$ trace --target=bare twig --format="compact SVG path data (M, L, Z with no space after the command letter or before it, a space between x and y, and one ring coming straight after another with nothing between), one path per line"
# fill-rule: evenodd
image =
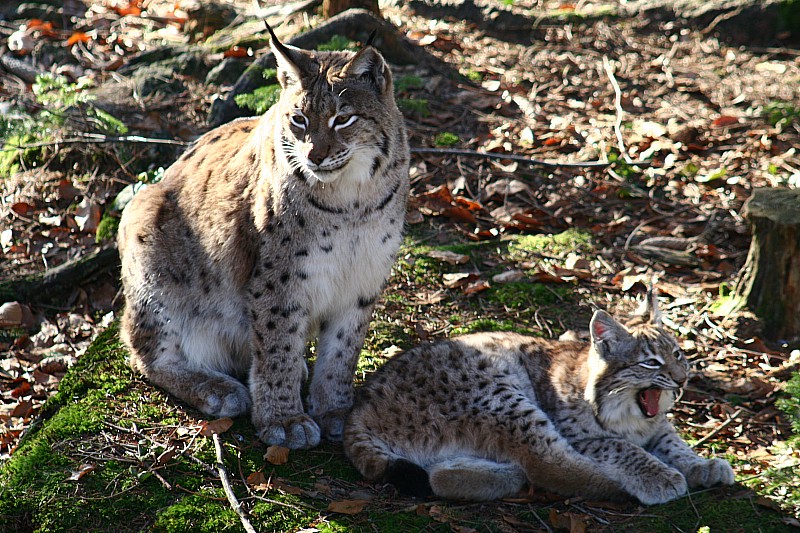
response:
M218 434L214 433L212 437L215 446L217 463L216 466L219 474L219 478L222 483L225 493L231 506L239 517L245 530L249 533L256 533L256 530L250 522L246 512L242 507L235 495L231 486L227 471L224 466L223 459L223 452L221 442Z
M603 66L615 93L615 99L616 119L614 129L620 151L620 155L628 165L639 164L632 161L626 150L621 130L622 119L624 112L621 105L621 98L622 96L620 87L616 79L608 57L603 55Z
M565 162L549 161L513 154L497 153L458 149L428 148L412 147L410 151L413 153L426 154L450 155L502 160L510 160L525 163L532 165L553 168L606 168L613 165L613 162L594 161L586 162ZM626 163L631 165L644 166L651 166L653 162L644 160L633 161L627 158Z
M135 135L121 136L110 136L102 134L84 133L75 133L76 137L67 138L54 141L45 141L33 143L28 143L16 145L7 143L5 147L0 150L2 152L49 146L56 146L66 144L92 143L96 144L103 143L135 143L158 144L182 146L188 146L192 142L170 139L164 139L144 137Z
M531 509L531 514L537 519L540 524L544 529L547 533L552 533L553 529L539 516L537 512L534 511L532 506L530 504L529 507L530 511Z
M693 446L695 448L701 445L718 434L726 428L736 420L741 414L743 410L741 408L736 411L723 423L711 432L704 437L697 441Z

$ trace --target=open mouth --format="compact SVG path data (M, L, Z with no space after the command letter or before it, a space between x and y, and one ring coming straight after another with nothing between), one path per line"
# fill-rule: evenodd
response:
M637 396L638 402L644 416L650 418L655 416L659 413L660 405L660 400L662 389L656 388L649 388L639 391Z

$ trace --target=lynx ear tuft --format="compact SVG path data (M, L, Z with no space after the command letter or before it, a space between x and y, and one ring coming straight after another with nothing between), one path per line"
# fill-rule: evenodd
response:
M653 282L651 282L643 301L642 301L635 314L636 316L640 317L645 321L649 321L653 326L661 327L662 323L662 315L658 305L658 298L657 300L658 291Z
M360 78L370 82L370 83L381 95L391 89L391 72L383 57L376 49L371 46L367 46L355 54L342 70L343 76Z
M278 75L278 81L283 89L291 85L300 84L302 77L302 72L299 65L301 61L302 56L298 49L292 46L288 46L280 42L269 24L265 20L265 24L270 35L270 46L276 59Z
M369 47L373 45L373 42L377 34L377 28L373 29L364 45L364 48Z

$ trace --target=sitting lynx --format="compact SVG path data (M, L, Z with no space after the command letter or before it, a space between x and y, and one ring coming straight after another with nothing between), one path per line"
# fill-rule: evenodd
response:
M344 445L347 455L366 478L388 482L406 494L470 500L489 500L515 494L526 484L563 494L610 499L633 496L645 504L663 503L682 496L690 488L734 483L734 471L725 460L701 458L683 442L665 416L687 380L688 365L674 338L661 327L656 298L650 294L639 312L625 327L604 311L596 311L590 323L591 344L553 342L510 333L480 333L415 348L390 360L366 381L345 427Z
M311 52L282 44L271 35L282 90L279 100L264 116L237 120L207 133L166 172L163 181L140 192L123 214L118 238L126 306L120 333L131 353L131 365L153 382L210 416L236 416L252 410L252 419L262 441L294 448L314 447L322 437L341 439L344 420L352 404L354 370L374 305L390 270L401 239L408 188L409 149L402 116L395 103L390 71L379 52L369 44L358 52ZM309 373L304 360L307 339L318 333L316 360L305 413L300 391Z

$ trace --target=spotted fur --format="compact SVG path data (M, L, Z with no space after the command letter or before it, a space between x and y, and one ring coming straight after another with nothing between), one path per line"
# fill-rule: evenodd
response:
M366 478L392 483L407 494L471 500L486 500L514 495L526 484L558 493L608 499L633 497L645 504L663 503L685 494L688 488L733 483L734 475L730 465L722 459L703 460L679 437L666 416L687 378L688 364L674 337L662 328L654 299L625 327L604 311L596 311L590 324L591 343L555 342L509 333L474 334L416 348L395 357L369 377L346 424L344 440L346 454Z
M127 303L122 322L122 337L131 352L131 365L155 383L210 416L237 416L249 411L263 441L295 448L315 446L322 436L340 440L345 416L353 402L353 373L371 314L401 240L407 195L409 153L403 118L394 102L391 72L378 51L369 45L358 52L309 52L282 44L272 36L282 91L279 101L264 116L237 120L207 133L166 172L163 181L140 192L123 214L118 240L122 259L122 279ZM300 391L308 376L305 357L307 339L317 337L316 361L305 409Z

